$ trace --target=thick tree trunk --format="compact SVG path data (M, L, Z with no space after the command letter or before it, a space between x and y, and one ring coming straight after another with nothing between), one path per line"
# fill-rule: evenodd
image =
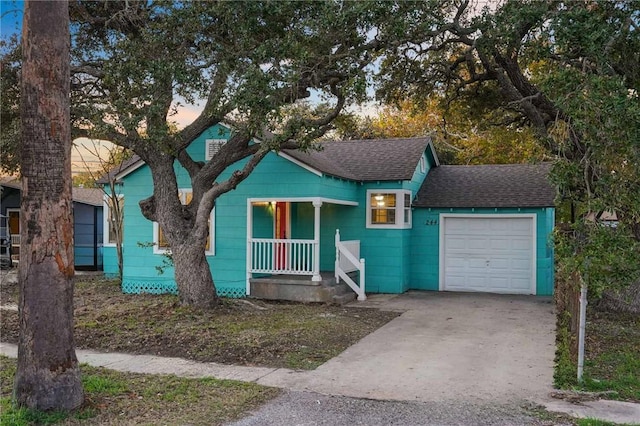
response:
M175 270L175 278L178 288L181 303L187 305L203 309L211 308L218 304L218 299L211 272L205 255L204 244L186 244L172 247L172 254Z
M206 239L209 237L205 220L208 221L210 210L213 206L208 210L206 218L202 217L200 227L196 223L196 214L190 210L193 206L184 206L178 195L178 187L173 166L173 158L168 156L161 156L150 160L155 194L139 203L143 215L148 219L159 223L170 246L172 259L174 266L174 275L178 289L178 293L182 304L204 309L211 308L219 303L210 268L205 255Z
M17 370L15 380L15 396L19 404L42 410L56 409L69 410L79 407L84 400L79 368L74 348L73 325L73 276L74 272L72 211L71 206L71 150L69 104L69 28L68 5L65 1L52 2L26 1L23 28L22 107L22 128L21 161L22 178L21 221L20 298L19 302L20 328Z

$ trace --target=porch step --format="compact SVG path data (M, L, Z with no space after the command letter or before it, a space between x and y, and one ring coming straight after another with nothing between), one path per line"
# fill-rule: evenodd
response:
M344 286L349 290L347 293L334 295L332 299L332 303L337 305L342 306L355 300L356 300L357 296L355 292L354 292L349 288L348 287L348 285L341 283L342 284L338 284L338 286Z
M331 303L342 305L356 299L356 294L344 283L336 284L335 279L331 273L322 273L322 280L319 282L314 282L307 276L299 276L277 275L261 278L254 278L250 280L251 291L250 292L250 297L259 299L274 300L281 300L301 302L308 302Z

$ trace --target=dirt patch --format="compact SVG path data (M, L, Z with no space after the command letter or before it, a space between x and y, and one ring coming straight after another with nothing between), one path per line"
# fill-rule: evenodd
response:
M395 312L388 312L372 309L356 309L318 304L308 304L224 299L221 306L207 312L179 305L177 296L165 295L122 295L118 282L95 279L77 283L74 294L76 347L96 350L178 357L207 362L303 369L312 369L332 358L357 341L399 315ZM3 310L0 335L3 342L18 343L18 315L16 311ZM17 303L17 290L4 286L0 288L2 304Z

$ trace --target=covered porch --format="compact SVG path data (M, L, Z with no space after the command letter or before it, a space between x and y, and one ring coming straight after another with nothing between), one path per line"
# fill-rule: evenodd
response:
M341 209L359 206L357 202L316 197L306 198L251 198L247 200L247 242L246 291L247 295L261 297L252 290L252 284L261 283L264 288L269 287L268 295L278 299L306 301L330 301L322 299L342 290L330 288L339 284L341 277L362 301L364 297L364 261L359 258L359 241L341 242L336 226L340 223ZM299 295L288 298L282 296L293 292L283 291L285 287L295 289L293 293L307 292L316 294L307 298ZM352 278L355 271L359 278L359 285ZM330 294L319 299L319 294ZM355 264L348 262L355 260Z

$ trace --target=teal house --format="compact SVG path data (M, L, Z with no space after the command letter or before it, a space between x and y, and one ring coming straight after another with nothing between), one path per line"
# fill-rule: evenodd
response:
M206 251L217 290L222 296L296 299L296 291L286 287L294 282L310 288L321 287L329 280L348 283L351 294L363 300L367 293L401 293L408 290L463 291L541 295L553 293L553 251L550 235L554 226L554 189L547 180L549 164L525 165L441 166L430 137L423 138L322 142L320 150L307 152L288 150L268 154L249 177L234 190L220 197L211 215L210 236ZM134 293L177 292L171 266L159 273L157 268L166 265L166 247L159 227L142 216L138 203L152 194L151 172L142 161L134 159L118 175L124 207L124 256L123 291ZM188 149L194 160L206 161L229 136L229 128L216 126L201 134ZM109 235L109 209L105 204L104 269L108 274L117 272L116 252ZM187 173L176 165L180 194L185 204L190 201L190 181ZM233 165L225 173L235 170L241 165Z

